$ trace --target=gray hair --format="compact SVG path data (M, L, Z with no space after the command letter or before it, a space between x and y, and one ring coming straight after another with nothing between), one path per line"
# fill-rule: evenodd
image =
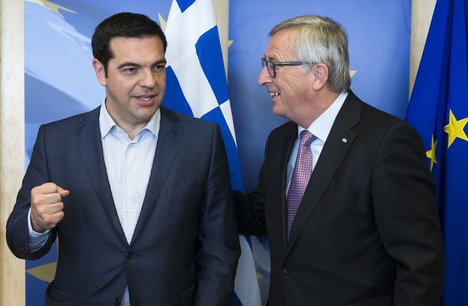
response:
M298 38L296 42L296 51L299 60L308 62L313 64L323 63L329 68L329 74L328 87L333 91L338 93L343 92L349 89L351 83L351 79L349 71L349 65L348 42L346 32L342 26L330 18L316 15L305 15L292 18L282 22L276 26L270 31L269 36L273 36L277 32L287 29L298 29Z

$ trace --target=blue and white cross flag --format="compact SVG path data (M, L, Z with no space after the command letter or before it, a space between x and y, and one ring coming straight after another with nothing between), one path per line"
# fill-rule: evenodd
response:
M166 57L168 64L166 71L167 75L167 85L166 96L163 104L171 109L216 123L220 126L228 157L231 177L231 183L234 189L243 190L235 133L222 54L217 25L212 0L173 0L165 30L168 43ZM232 305L251 306L261 306L260 295L252 251L246 237L240 236L242 254L239 261L235 284L235 293Z

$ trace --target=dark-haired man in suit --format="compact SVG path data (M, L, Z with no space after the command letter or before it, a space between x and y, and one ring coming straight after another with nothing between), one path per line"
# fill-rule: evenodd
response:
M47 288L46 305L172 305L229 306L239 252L238 233L229 181L227 160L218 126L172 112L160 105L165 93L166 39L160 27L148 17L131 13L119 13L108 18L98 25L92 39L94 59L93 65L98 81L106 89L106 99L101 106L89 112L42 126L39 130L29 166L7 225L7 238L10 249L19 258L36 259L47 253L57 237L60 241L55 279Z

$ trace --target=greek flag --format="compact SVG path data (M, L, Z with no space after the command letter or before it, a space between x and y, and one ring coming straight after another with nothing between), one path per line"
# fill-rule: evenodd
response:
M217 123L220 126L228 157L231 174L231 183L234 189L243 190L236 140L221 49L212 0L173 0L165 30L168 42L166 57L168 64L166 71L167 77L167 87L164 105L174 110ZM255 265L250 246L245 237L240 236L242 254L239 261L235 285L235 292L232 305L255 306L261 305L258 283L256 278Z

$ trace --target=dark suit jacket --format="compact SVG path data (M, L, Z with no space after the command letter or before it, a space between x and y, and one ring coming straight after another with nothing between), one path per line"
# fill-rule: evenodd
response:
M156 153L143 206L131 243L127 242L114 205L104 162L99 125L99 108L90 112L42 126L39 131L29 166L12 213L7 224L7 238L10 249L19 258L36 259L48 252L55 238L59 238L59 246L56 277L47 289L46 305L112 305L119 300L127 283L133 305L229 305L232 291L239 251L238 233L229 181L228 165L219 129L215 124L187 117L161 107L161 122ZM39 250L31 252L28 246L27 214L30 206L30 189L46 182L53 182L72 192L64 200L64 218L51 233L45 245Z
M289 242L286 237L286 187L287 165L294 142L297 136L297 125L289 122L272 131L266 145L264 161L256 190L250 195L238 194L238 214L241 230L245 234L267 234L270 246L271 264L271 274L269 300L270 306L331 305L399 305L403 306L420 305L439 305L442 283L442 239L436 208L435 186L428 168L423 145L415 130L403 121L382 112L362 102L351 91L335 121L310 180L292 227Z

